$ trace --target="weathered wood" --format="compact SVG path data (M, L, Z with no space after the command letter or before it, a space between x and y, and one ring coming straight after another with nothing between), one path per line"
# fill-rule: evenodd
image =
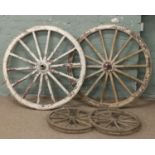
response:
M45 75L45 79L50 93L51 98L54 103L56 102L56 100L54 96L54 95L51 84L50 83L49 79L47 75Z
M106 61L108 59L107 50L106 49L104 40L103 35L101 30L99 30L100 39L101 45L103 49Z
M49 43L51 32L52 31L48 30L47 35L45 47L44 54L44 60L46 60L47 56L48 49Z
M55 62L59 60L73 52L76 51L75 48L76 47L72 48L72 49L68 51L56 58L51 61L54 62Z
M131 113L122 110L110 109L104 110L98 109L100 110L96 110L91 113L90 118L92 124L95 128L98 131L105 134L114 135L126 135L131 134L138 131L140 129L141 125L141 123L138 117L135 115ZM128 119L127 120L123 122L120 118L124 116ZM101 116L101 112L104 116L105 117L98 117L98 112Z
M60 40L55 47L54 50L53 50L48 58L49 61L53 56L57 50L64 40L65 38L65 36L62 36Z
M61 83L54 75L49 72L48 71L48 75L52 78L50 79L54 79L53 80L64 92L64 94L65 92L68 96L69 92Z
M24 47L29 54L34 58L34 60L38 61L39 60L35 55L25 43L20 39L19 40L20 44Z
M70 101L78 92L84 80L86 68L85 59L83 52L79 44L76 39L67 32L60 29L56 27L50 26L37 26L32 28L31 28L22 33L13 40L6 51L3 62L3 71L5 82L11 93L17 100L21 104L26 106L30 108L41 110L47 110L56 108L61 106ZM58 55L58 56L53 58L53 56L58 50L61 44L64 44L64 39L69 41L72 45L72 49ZM54 50L49 52L49 42L51 38L54 39L52 33L59 33L61 38L56 45L53 45ZM45 38L46 36L45 44L45 48L42 52L39 43L39 35L43 32L47 32ZM66 63L68 59L68 55L73 52L76 52L79 61L75 63L74 62L70 63ZM17 47L20 43L25 50L26 50L28 54L23 56L19 56L17 50L13 50L16 45ZM78 69L79 73L78 79L74 75L72 76L63 71L65 70L71 67L75 69ZM37 49L37 53L29 48L27 43L23 40L29 35L31 40L32 39L34 47L32 49ZM74 85L70 91L69 89L69 85L66 86L61 80L56 79L60 77L61 78L65 78L69 81L74 81ZM10 74L15 74L14 71L17 75L21 73L26 75L20 79L16 81L17 80L10 81ZM24 67L20 66L12 67L12 63L16 65L16 60L9 61L10 58L15 58L21 61L27 63ZM45 95L43 89L45 88L49 92L49 96L50 100L45 103L44 102ZM64 95L58 94L57 87L65 93ZM21 86L24 90L23 94L17 90ZM58 71L53 68L61 67L62 71ZM61 59L61 58L65 58L59 63L54 63ZM29 82L26 87L23 81L28 80L25 82ZM52 83L56 88L52 90ZM52 81L50 84L49 77ZM19 87L15 87L18 83ZM32 95L30 90L34 93ZM32 61L29 57L32 57ZM52 74L58 74L55 76ZM45 87L43 86L45 83ZM48 96L45 97L48 98Z
M32 61L17 55L14 53L10 53L10 57L11 56L18 59L31 64L34 65L37 63L33 62Z
M35 43L38 54L40 60L42 60L41 50L40 49L36 35L36 33L34 31L32 32Z
M121 53L127 46L131 40L132 38L132 36L130 36L126 42L122 45L120 49L115 56L112 61L113 62L118 58Z
M89 30L82 35L78 40L82 46L85 42L85 46L91 47L90 54L88 56L88 51L84 51L87 49L86 47L83 49L86 57L87 65L86 79L79 93L81 95L81 99L91 105L98 107L102 107L106 106L111 107L121 107L132 102L133 100L141 95L147 87L151 76L152 69L152 65L150 53L149 49L143 40L138 33L134 32L127 28L121 26L115 25L100 25ZM97 92L93 90L98 80L94 79L94 75L98 75L99 80L102 72L106 72L109 76L107 83L111 82L111 87L109 86L103 91L102 87L107 79L103 78L98 85L98 91L102 92ZM126 79L130 82L134 83L137 88L131 92L127 85L125 84L124 79ZM136 63L131 61L133 57L138 57L143 56L145 60L143 64L138 61ZM108 46L106 41L110 39L105 37L108 32L111 34L113 31L113 35L111 41L111 47ZM91 36L95 36L94 40L98 41L100 42L95 44L101 47L94 47L94 45L87 39ZM137 71L142 70L143 75L139 78L131 74L132 69L134 72ZM120 89L125 90L125 96L122 97L116 90L116 85ZM122 45L118 48L119 39L121 34L124 34L124 41ZM136 45L136 49L127 51L127 49L132 45ZM107 90L112 90L112 94L104 96L110 92ZM104 57L104 62L100 57L102 54ZM89 80L90 85L88 88L87 77ZM99 60L94 55L94 51L98 56ZM124 52L129 52L125 55L121 54ZM105 48L110 47L109 51ZM90 62L93 63L93 65L90 65ZM124 76L126 78L119 78ZM97 49L101 49L98 52ZM105 93L103 95L102 91ZM99 93L101 94L99 98ZM126 62L130 61L130 63ZM115 79L112 78L115 77ZM101 73L100 71L101 68Z
M102 73L101 73L99 77L98 77L87 91L85 94L87 97L93 89L94 89L97 84L101 79L104 75L106 73L104 72Z
M102 56L95 47L89 40L88 38L85 38L85 40L88 44L93 50L102 62L103 60L104 62L104 58Z
M49 116L47 121L51 127L52 128L60 132L76 134L80 133L84 133L92 130L92 126L89 120L89 113L86 111L74 108L61 108L63 109L58 109L53 111ZM83 114L85 117L85 119L82 118ZM65 113L67 115L62 115Z
M113 54L115 46L118 33L118 30L116 29L113 37L111 49L109 59L111 61Z

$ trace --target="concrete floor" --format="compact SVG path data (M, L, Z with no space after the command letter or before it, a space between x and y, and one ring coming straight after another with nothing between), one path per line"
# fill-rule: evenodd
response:
M79 134L66 134L59 132L56 131L50 128L46 120L51 111L42 111L32 110L28 108L24 107L19 104L11 97L0 97L0 138L27 138L39 138L43 138L47 139L48 138L52 139L65 138L79 138L77 139L89 138L93 139L95 138L99 139L110 138L155 138L155 101L150 101L142 99L137 100L131 105L125 108L123 108L124 110L132 112L137 115L140 119L142 123L142 128L137 132L133 134L126 136L112 136L99 133L98 132L94 130L87 133ZM78 107L85 108L90 109L88 110L93 110L93 108L91 108L77 101L70 101L72 102L68 104L73 104Z

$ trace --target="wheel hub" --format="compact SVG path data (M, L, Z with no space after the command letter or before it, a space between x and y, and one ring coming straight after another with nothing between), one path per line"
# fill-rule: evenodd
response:
M39 62L36 67L39 73L41 73L46 74L49 70L49 63L45 62Z
M105 71L109 71L113 69L112 64L110 62L106 62L103 64L103 68Z
M40 66L40 70L43 70L41 71L46 70L46 65L42 64Z

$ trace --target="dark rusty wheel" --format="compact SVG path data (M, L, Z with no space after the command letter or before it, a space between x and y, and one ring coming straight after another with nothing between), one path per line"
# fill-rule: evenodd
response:
M91 119L91 122L96 129L98 131L102 133L113 135L126 135L131 134L139 130L141 125L140 120L134 114L127 112L123 112L125 111L116 109L118 110L111 109L107 110L100 109L98 110L94 110L96 111L92 112L90 119Z
M147 46L143 40L138 33L132 31L127 28L121 26L115 25L101 25L91 29L86 32L79 38L79 42L84 52L86 59L86 74L84 82L80 90L79 94L82 100L93 106L98 107L122 107L132 102L143 93L147 86L149 82L151 75L152 65L151 59L150 52ZM74 62L76 58L76 54L69 54L69 61L70 63ZM70 69L70 74L74 76L74 68Z
M89 120L89 113L85 111L74 108L61 108L63 109L59 109L55 110L49 115L48 120L49 125L54 129L61 132L73 134L74 133L84 133L90 131L92 128L92 126Z

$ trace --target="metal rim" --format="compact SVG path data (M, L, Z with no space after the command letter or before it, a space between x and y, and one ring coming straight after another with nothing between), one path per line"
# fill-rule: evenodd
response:
M72 99L78 92L83 82L85 74L85 58L82 50L79 44L73 36L72 36L67 32L57 27L51 26L36 26L29 29L22 33L13 40L10 44L6 51L3 61L3 71L5 82L11 93L16 99L21 104L31 108L42 110L46 110L56 108L66 103ZM50 103L46 105L40 104L40 99L42 88L42 83L43 79L45 79L51 98L51 103ZM24 80L24 78L28 79L31 75L35 75L30 86L29 84L28 86L25 91L26 91L24 97L22 96L16 91L15 86L17 85ZM80 71L78 79L74 77L72 77L64 73L63 73L56 70L54 69L58 67L67 68L71 66L74 67L78 66L80 69ZM10 82L9 76L8 72L12 71L13 72L17 72L18 75L18 71L28 70L29 69L33 71L31 72L21 79L13 83ZM37 78L39 78L38 86L37 101L33 102L26 99L25 98L25 97L28 93L29 89L31 89L33 83L37 82ZM57 85L66 95L65 97L58 101L54 98L52 87L50 83L50 79L54 81ZM18 59L24 62L34 67L14 68L8 68L8 64L9 58L14 59L12 58ZM70 80L72 80L76 83L72 91L70 93L53 74L58 74L61 78L66 78ZM66 63L56 64L56 62L65 58L68 54L73 53L74 52L78 53L79 58L79 62L77 63ZM56 33L62 37L60 39L50 54L48 52L49 41L51 36L51 33ZM61 55L57 56L59 57L54 58L55 53L57 53L59 46L63 44L65 39L71 43L73 45L71 49L66 51ZM36 33L43 32L41 31L46 31L47 34L46 39L45 47L44 51L41 51L39 45L38 39ZM32 59L30 60L26 58L16 55L18 54L12 53L13 49L18 45L16 44L20 44L27 53ZM33 39L36 50L38 55L35 55L33 51L30 50L30 49L23 40L23 39L28 36L31 35ZM51 67L52 62L53 66Z
M73 134L84 133L92 130L92 126L90 122L89 121L89 113L86 111L75 108L71 108L72 107L68 108L64 108L55 110L49 115L47 120L50 126L54 129L60 132Z
M121 107L132 102L136 98L142 94L148 85L151 76L152 68L152 64L151 59L150 52L147 46L138 33L132 31L127 28L121 26L115 25L101 25L91 29L86 32L79 38L79 42L85 54L87 66L86 64L86 75L85 80L81 88L79 93L84 101L91 105L98 107L106 106L113 107ZM113 31L113 34L111 42L111 50L107 51L105 42L104 33L109 30ZM140 55L143 55L145 62L144 64L139 63L126 65L121 64L127 60L129 61L133 58ZM104 100L104 96L106 89L108 80L110 81L111 89L113 94L113 98L109 101ZM121 75L129 80L134 82L139 85L138 90L130 90L125 82L121 79ZM140 69L145 69L142 79L140 79L129 74L125 70L137 70ZM124 51L129 44L130 43L134 43L139 47L133 51L129 51L128 55L120 58L120 56ZM116 52L115 48L118 36L122 33L128 37L123 43ZM94 89L101 80L103 81L100 86L103 88L99 99L93 98L93 94L96 94ZM116 81L128 95L125 99L119 98L118 93L119 93L116 89L116 84L115 86ZM89 38L91 36L95 34L98 38L98 41L103 51L99 51L97 46L90 41ZM92 51L92 53L96 55L97 59L90 55L86 54L87 51L82 47L84 42ZM91 84L89 88L85 83L89 80ZM93 68L93 72L91 74L87 73ZM88 62L93 62L93 65L89 65ZM70 55L70 62L73 55ZM95 81L93 78L96 76Z
M90 119L91 122L96 129L98 131L102 133L113 135L126 135L131 134L138 131L140 129L141 125L141 123L137 116L131 113L123 111L123 110L114 109L106 110L98 109L100 110L96 110L91 114Z

